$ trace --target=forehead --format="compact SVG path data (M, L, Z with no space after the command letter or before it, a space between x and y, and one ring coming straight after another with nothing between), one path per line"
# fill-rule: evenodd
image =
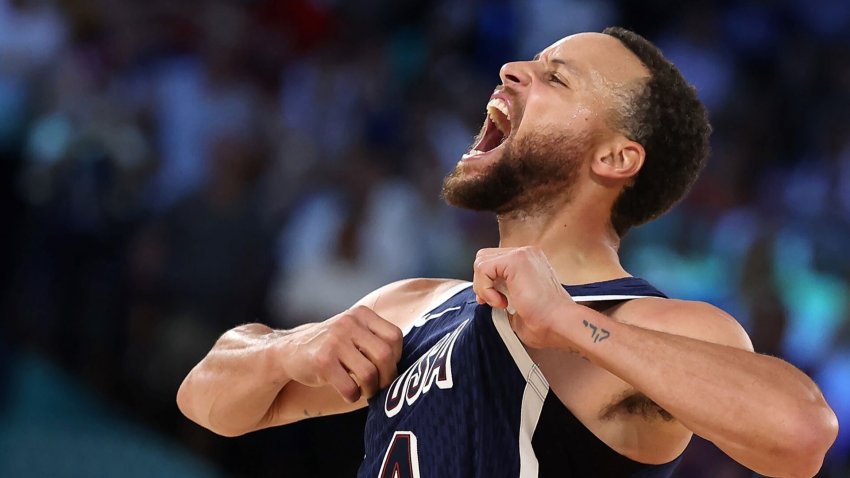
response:
M637 57L617 39L609 35L598 33L582 33L566 37L549 46L541 52L541 57L556 58L571 62L581 69L587 71L593 76L599 75L606 81L618 84L626 83L639 78L649 76L649 72Z

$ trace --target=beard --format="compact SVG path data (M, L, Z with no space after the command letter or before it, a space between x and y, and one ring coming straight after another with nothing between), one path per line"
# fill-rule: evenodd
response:
M578 176L581 160L590 148L590 140L584 135L558 135L541 133L528 136L506 143L501 157L487 169L472 177L465 177L460 164L444 179L442 193L444 199L453 206L479 211L491 211L501 216L520 215L533 215L554 206L557 200L568 201Z

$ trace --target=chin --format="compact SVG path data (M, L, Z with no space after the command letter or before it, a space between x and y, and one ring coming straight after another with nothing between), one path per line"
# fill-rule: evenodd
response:
M499 213L516 198L521 188L521 184L510 164L509 155L501 151L494 150L468 159L462 159L455 168L445 179L443 184L442 195L448 204L466 209Z

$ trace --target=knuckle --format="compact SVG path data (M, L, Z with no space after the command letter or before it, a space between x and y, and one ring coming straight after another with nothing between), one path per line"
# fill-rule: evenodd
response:
M340 391L342 392L345 397L351 401L355 401L359 398L360 394L360 389L355 383L351 382L342 386Z
M370 385L376 383L378 378L378 371L374 367L370 367L363 370L361 379L362 379L365 385Z
M349 310L338 315L329 326L329 331L332 333L337 333L346 330L350 328L354 320Z
M359 304L352 308L351 311L354 317L352 318L366 317L372 314L372 310L365 305Z
M320 349L324 353L331 354L338 350L341 344L341 340L338 335L334 334L329 334L325 339Z
M390 363L393 359L393 354L392 350L389 346L385 346L376 351L375 355L378 362L382 364Z
M402 330L398 327L397 326L393 326L392 331L392 338L395 343L398 344L402 343L404 338Z
M313 363L321 370L325 370L329 368L332 364L333 359L331 353L326 350L320 350L313 354Z

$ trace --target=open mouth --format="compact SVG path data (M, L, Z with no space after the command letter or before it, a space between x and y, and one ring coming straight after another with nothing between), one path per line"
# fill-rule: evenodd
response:
M483 131L467 156L471 157L483 154L493 150L502 144L510 134L511 130L511 123L509 115L509 111L507 103L502 98L492 98L487 105L487 118L484 125Z

